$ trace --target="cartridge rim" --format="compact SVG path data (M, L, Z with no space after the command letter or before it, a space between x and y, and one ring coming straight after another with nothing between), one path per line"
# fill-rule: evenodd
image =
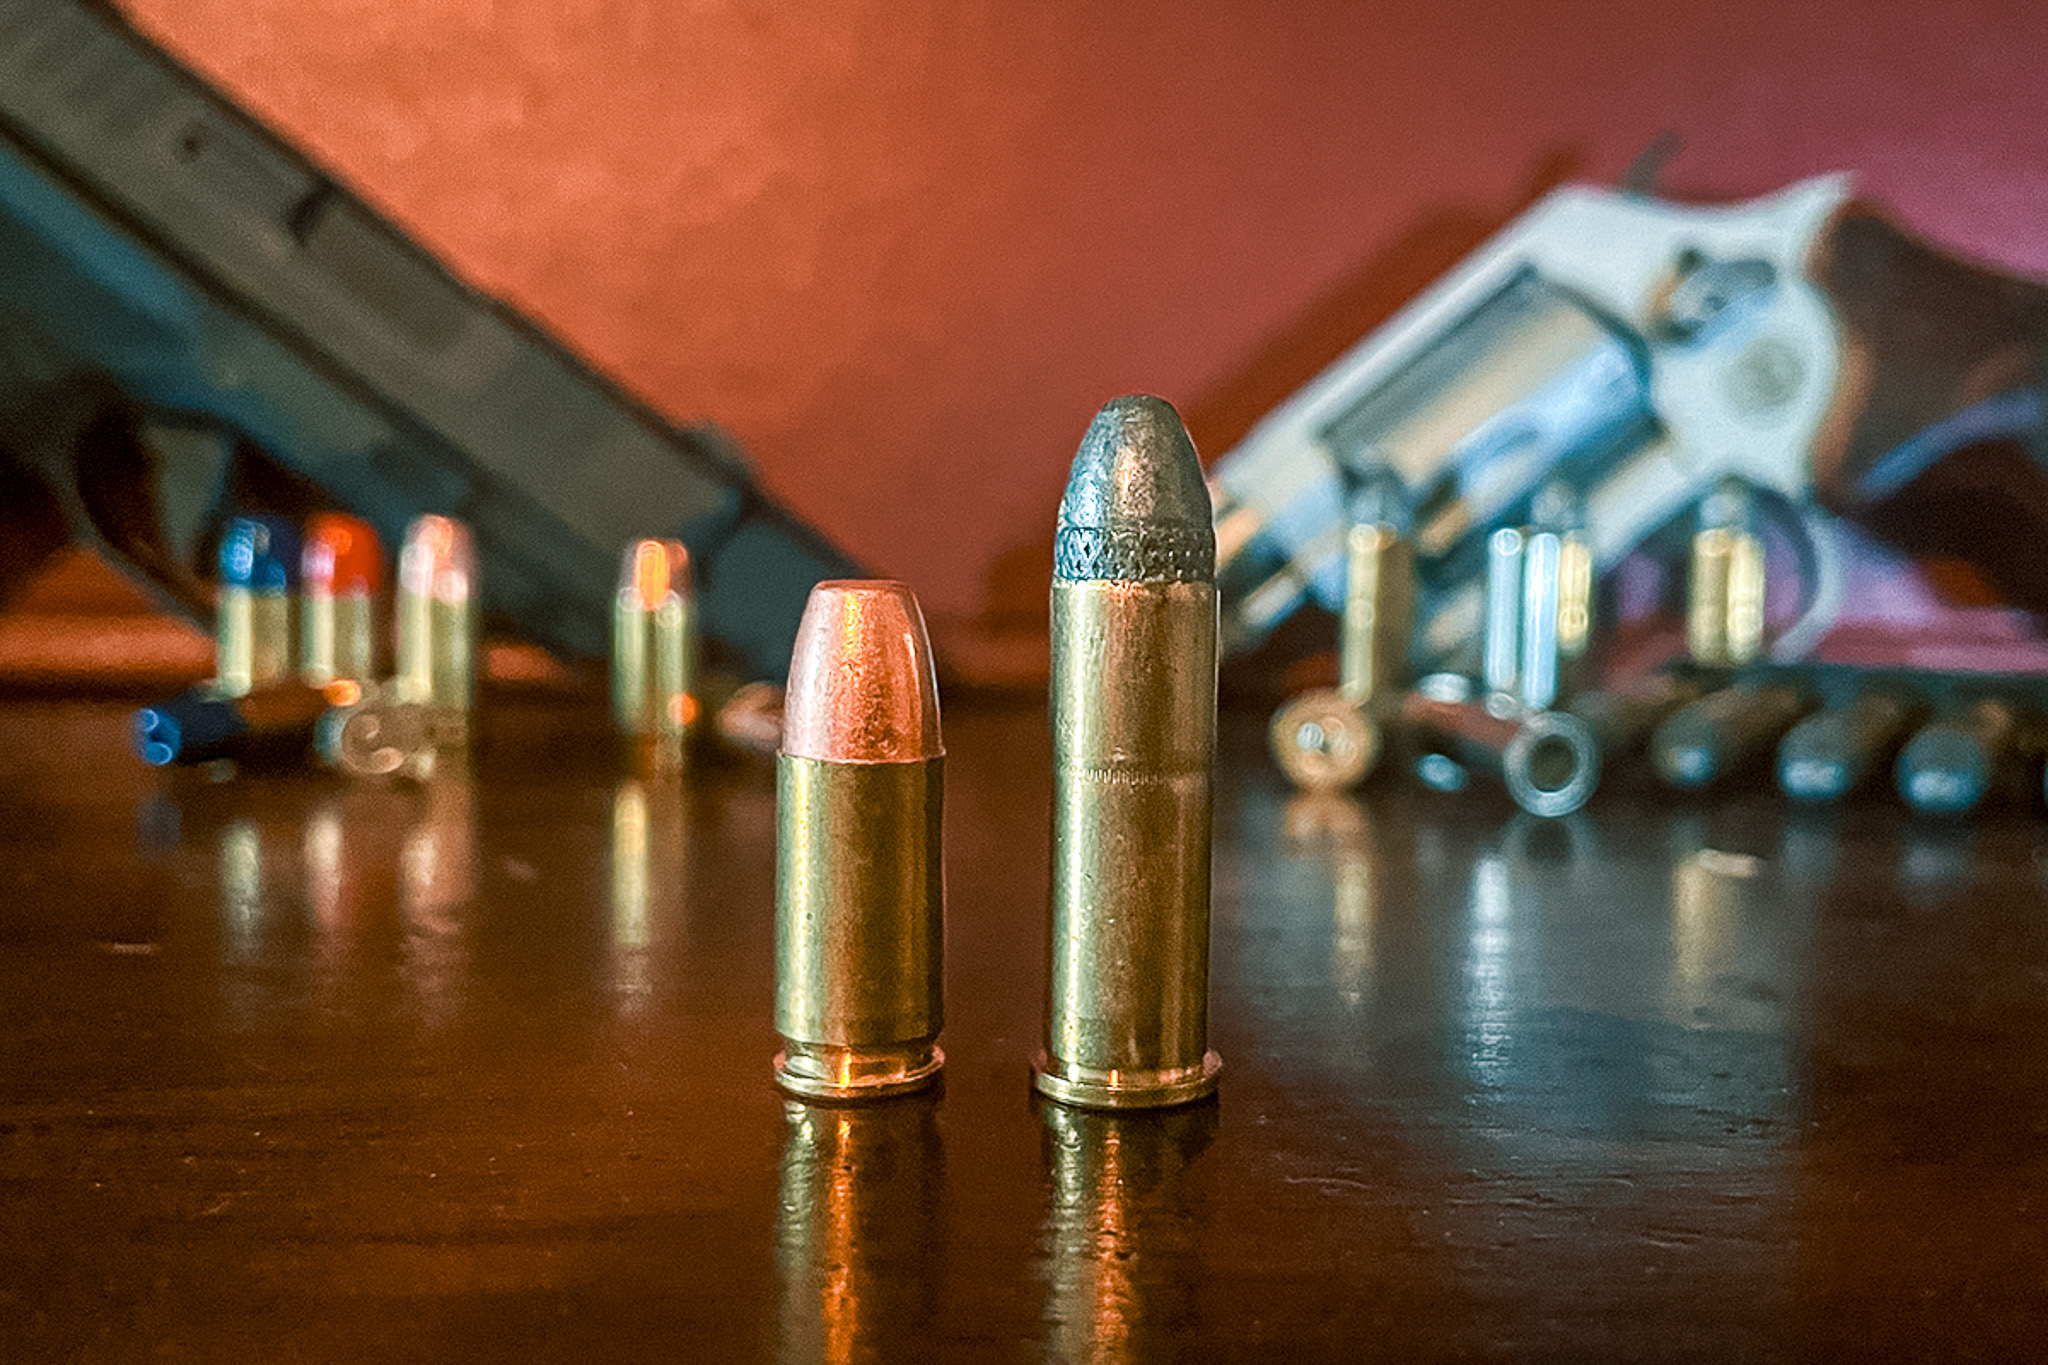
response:
M1527 717L1503 754L1502 772L1507 788L1518 806L1534 815L1551 818L1570 814L1584 806L1598 784L1600 761L1597 743L1585 723L1569 713L1541 712Z
M1033 1087L1050 1099L1073 1107L1111 1110L1164 1108L1192 1102L1215 1093L1223 1064L1216 1050L1206 1051L1199 1066L1154 1070L1101 1070L1055 1059L1042 1049L1033 1061Z
M776 1083L790 1094L806 1100L849 1101L880 1098L917 1091L933 1084L943 1071L945 1056L936 1043L851 1047L788 1040L773 1060Z
M1382 749L1380 729L1358 703L1337 689L1315 689L1286 702L1275 714L1269 728L1269 743L1277 763L1295 785L1306 792L1344 791L1362 781L1375 768Z

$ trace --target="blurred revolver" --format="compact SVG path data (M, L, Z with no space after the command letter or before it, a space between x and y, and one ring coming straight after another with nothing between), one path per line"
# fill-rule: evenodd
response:
M2026 486L2007 494L2028 530L2012 553L1985 551L1989 574L2025 605L2048 606L2037 550L2048 524L2048 482L2040 478L2048 289L1960 262L1914 240L1850 197L1846 175L1814 178L1742 206L1703 208L1577 185L1552 192L1269 414L1213 468L1226 650L1250 649L1305 600L1341 607L1344 469L1392 471L1410 498L1419 590L1413 651L1418 668L1458 667L1481 634L1485 538L1494 528L1526 522L1538 491L1561 480L1578 494L1596 566L1603 571L1684 518L1706 495L1732 478L1750 487L1798 560L1799 602L1774 642L1777 658L1800 658L1824 635L1842 604L1844 576L1834 513L1861 518L1962 449L1996 441L2021 450L1991 482Z

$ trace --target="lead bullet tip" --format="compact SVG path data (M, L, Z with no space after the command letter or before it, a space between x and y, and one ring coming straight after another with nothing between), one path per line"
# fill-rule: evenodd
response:
M794 644L785 701L781 751L788 756L838 763L902 763L943 756L934 665L924 621L914 594L905 583L875 580L834 580L818 583L810 594Z
M1055 578L1072 581L1092 580L1214 582L1215 542L1212 505L1196 451L1175 409L1161 398L1137 395L1114 399L1100 410L1082 439L1062 502L1055 544Z

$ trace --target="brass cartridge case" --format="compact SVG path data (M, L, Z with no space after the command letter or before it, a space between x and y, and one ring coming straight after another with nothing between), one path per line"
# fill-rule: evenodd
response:
M1173 409L1158 398L1125 398L1106 405L1083 440L1062 506L1052 596L1053 853L1046 1042L1034 1068L1037 1089L1056 1100L1086 1108L1141 1108L1183 1103L1212 1092L1222 1062L1207 1046L1212 771L1215 739L1218 610L1209 508L1193 446Z
M697 616L688 551L680 541L643 538L627 547L613 604L612 697L615 728L628 741L652 747L659 758L677 759L699 716Z
M1384 748L1380 726L1360 702L1352 700L1341 688L1315 688L1290 699L1275 712L1269 728L1269 745L1280 768L1296 787L1307 792L1335 792L1347 790L1362 781L1374 769Z
M213 692L220 697L237 697L291 678L293 670L293 595L299 577L298 529L284 518L269 516L236 517L227 528L220 547Z
M1599 748L1585 722L1568 712L1524 711L1509 705L1442 699L1416 690L1402 698L1401 720L1424 738L1446 747L1454 763L1498 775L1519 807L1536 816L1564 817L1584 806L1597 786L1601 765Z
M915 599L901 583L836 581L814 587L793 652L778 773L775 1026L785 1043L774 1064L779 1085L800 1097L843 1101L912 1091L936 1080L945 1060L935 1042L943 1024L943 757L931 650Z
M1397 528L1384 522L1359 523L1348 527L1346 545L1346 593L1339 634L1339 690L1355 703L1364 704L1398 686L1406 678L1414 594L1413 545Z
M1699 528L1691 543L1686 620L1688 650L1693 661L1704 666L1739 668L1759 658L1764 645L1766 566L1763 544L1753 528L1752 499L1747 488L1738 481L1728 479L1702 502Z
M398 700L425 706L434 725L436 743L458 746L467 742L475 691L478 642L476 561L471 534L466 524L445 516L431 515L419 517L409 529L401 553L395 617L396 637L394 690Z
M1317 688L1290 699L1275 714L1269 728L1269 745L1280 768L1299 789L1315 792L1343 791L1357 784L1372 772L1383 750L1381 729L1372 707L1400 685L1407 673L1414 593L1413 545L1395 521L1400 494L1391 474L1369 477L1352 503L1353 518L1345 531L1346 592L1339 624L1337 688Z
M332 512L315 515L306 525L301 566L300 678L317 688L344 683L337 696L360 698L379 678L376 598L383 581L382 549L374 528L360 518Z

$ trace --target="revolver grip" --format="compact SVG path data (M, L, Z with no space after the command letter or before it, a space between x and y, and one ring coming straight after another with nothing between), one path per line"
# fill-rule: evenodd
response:
M1988 399L2048 382L2048 285L2016 278L1952 258L1897 228L1864 204L1847 207L1817 240L1811 261L1812 279L1828 295L1841 329L1841 362L1837 393L1812 447L1811 468L1815 490L1824 504L1851 515L1867 500L1864 483L1887 455L1911 438Z

